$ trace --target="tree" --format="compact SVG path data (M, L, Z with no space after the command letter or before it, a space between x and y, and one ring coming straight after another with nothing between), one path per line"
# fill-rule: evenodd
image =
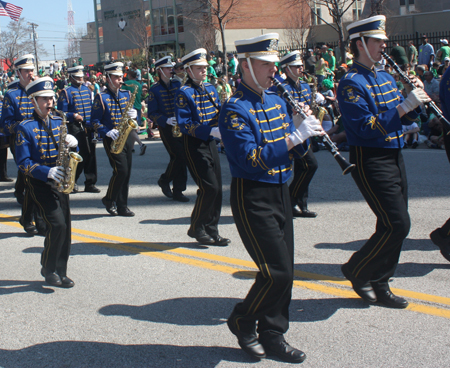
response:
M288 44L293 46L295 45L300 49L306 42L308 35L311 36L312 27L311 26L311 20L308 3L304 0L295 4L294 4L288 8L283 13L283 20L286 27L284 31L284 34ZM304 11L306 7L308 11Z
M23 18L21 18L17 21L11 21L8 23L6 31L1 32L0 37L0 58L4 60L5 64L9 67L13 66L14 59L25 54L35 54L33 41L30 37L30 29L27 24L27 21ZM38 56L46 56L47 53L40 42L36 42L36 49Z
M210 22L210 29L217 30L220 34L222 45L222 51L225 59L227 53L225 35L226 24L231 21L239 19L243 17L239 11L239 5L245 0L198 0L195 2L190 2L191 10L187 12L187 17L192 17L193 14L198 16L194 18L189 18L192 20L196 19L201 22ZM226 60L224 60L225 67L227 65Z
M347 12L352 7L356 0L312 0L307 2L312 14L316 17L335 30L338 34L338 36L341 54L345 61L344 16ZM315 9L320 9L324 6L328 11L329 14L332 19L332 23L329 22L321 16L321 14ZM284 0L289 4L298 4L303 2L305 0Z
M130 26L124 30L123 35L139 48L145 60L147 70L149 71L149 52L151 41L150 13L150 11L146 9L142 0L140 2L140 7L139 11L129 15L127 18L127 22Z
M66 52L67 58L71 60L79 58L81 54L80 42L84 39L95 39L94 35L88 35L86 31L82 28L78 28L73 36L70 34L65 37L68 39L68 44L66 48Z

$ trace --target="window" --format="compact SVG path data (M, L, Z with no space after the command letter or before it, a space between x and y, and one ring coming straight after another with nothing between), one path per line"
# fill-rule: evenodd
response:
M154 9L153 12L153 33L156 37L157 36L161 35L160 18L160 14L159 16L160 10L158 9Z
M173 8L171 7L167 7L169 8L166 8L167 19L168 27L168 34L174 34L175 32L175 22Z
M177 5L176 7L177 13L178 31L180 33L184 32L183 15L183 10L182 5Z

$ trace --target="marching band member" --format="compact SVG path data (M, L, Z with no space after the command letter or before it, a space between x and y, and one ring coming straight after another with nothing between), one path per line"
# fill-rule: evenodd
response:
M170 157L170 160L165 172L159 177L158 184L161 188L164 195L176 201L183 202L188 202L189 200L182 192L186 190L187 172L183 140L182 136L174 137L172 130L176 123L174 107L176 93L182 84L176 79L170 79L173 68L173 63L170 55L157 60L155 65L159 78L159 82L153 85L149 90L148 103L148 115L150 119L158 124L161 138ZM170 187L171 182L173 182L173 191Z
M225 246L229 244L230 240L219 235L218 226L222 203L222 182L220 161L214 137L220 138L218 123L218 116L220 108L220 102L215 87L208 83L204 83L206 76L207 62L205 49L197 49L186 55L181 59L188 74L188 78L184 86L179 89L176 96L175 111L176 120L183 135L187 163L192 177L198 186L197 199L191 217L191 225L188 231L189 236L196 239L199 243L208 245Z
M11 150L15 158L14 142L15 140L15 134L18 126L23 120L31 118L33 113L33 106L26 92L26 88L34 79L35 60L33 55L28 54L16 59L14 63L18 79L18 83L13 82L9 84L9 90L6 92L2 109L2 113L0 125L5 135L11 136L10 143ZM19 169L16 182L14 195L22 206L22 215L19 221L29 235L35 235L39 233L43 234L45 230L45 224L40 217L31 198L27 189L26 178ZM36 223L36 227L33 223L33 215Z
M60 140L61 117L51 117L50 112L54 104L53 80L48 77L44 77L28 84L26 91L34 107L34 111L29 119L22 122L15 128L16 162L19 169L27 178L28 189L46 225L44 248L41 257L41 273L47 283L53 286L69 288L74 286L74 282L67 276L67 264L70 252L71 240L71 220L69 202L69 195L60 192L50 185L51 181L59 183L64 177L64 168L56 165L59 147L62 143L71 148L75 148L78 142L74 136L67 134L64 144Z
M450 217L443 226L436 229L430 233L430 237L434 244L438 246L443 257L450 262ZM450 120L450 68L448 68L442 77L440 84L439 95L442 110L444 117L448 120ZM446 134L449 129L444 123L444 143L447 156L450 163L450 135Z
M87 130L90 121L92 104L90 89L83 84L83 65L68 68L69 81L71 85L62 90L58 102L58 109L66 113L69 133L75 136L79 143L79 152L83 159L77 167L76 182L83 171L86 177L85 186L85 192L99 193L101 191L95 185L97 181L96 145L92 141L92 132ZM78 192L75 188L73 192Z
M243 244L259 269L255 282L243 302L237 304L227 322L230 331L237 336L240 347L251 356L259 359L272 354L287 362L300 363L307 357L303 352L289 345L283 337L289 326L289 308L293 283L294 263L294 247L293 218L289 190L287 183L292 171L292 157L302 157L306 152L303 144L309 137L323 134L320 122L313 116L302 119L299 114L293 116L293 121L288 113L285 101L273 92L265 91L271 86L276 70L275 62L279 62L278 51L278 34L272 33L261 36L235 42L242 74L242 81L234 94L224 105L220 114L219 125L232 176L230 199L234 219Z
M410 229L410 220L408 210L407 184L405 167L401 151L403 146L402 125L410 125L418 116L417 108L430 99L422 88L412 89L406 86L408 94L405 100L399 92L394 78L383 70L375 70L373 65L381 60L387 38L385 31L385 16L379 15L355 22L347 26L351 42L350 47L354 57L353 68L340 80L337 96L350 149L350 162L356 164L356 169L352 171L352 175L360 191L377 218L376 230L359 251L355 252L347 263L342 266L343 275L352 283L354 291L363 299L370 302L378 302L388 307L397 308L405 308L409 305L406 300L393 294L390 289L388 281L393 276L398 264L402 244Z
M105 197L102 198L102 203L105 205L107 212L114 216L134 216L135 214L129 209L127 205L132 162L132 151L134 144L133 134L129 134L123 149L121 153L115 154L111 152L111 143L119 138L119 126L123 118L123 113L129 102L132 94L128 91L120 89L123 82L123 63L117 62L105 66L105 73L107 78L108 88L103 92L95 96L92 110L91 125L99 134L103 139L103 144L113 171ZM130 109L128 113L136 115L135 109Z
M303 157L294 159L294 177L289 187L291 198L293 214L294 217L316 217L317 213L308 210L307 204L308 194L308 187L319 165L308 140L303 143L306 153ZM287 78L282 84L291 94L296 102L311 105L311 91L308 83L302 82L299 78L303 76L303 62L299 51L294 51L281 58L279 65ZM288 103L288 112L292 119L292 108Z

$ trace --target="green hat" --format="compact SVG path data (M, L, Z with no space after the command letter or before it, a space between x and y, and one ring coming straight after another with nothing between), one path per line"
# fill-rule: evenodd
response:
M323 86L328 89L332 89L334 86L334 82L329 79L324 79L322 83Z

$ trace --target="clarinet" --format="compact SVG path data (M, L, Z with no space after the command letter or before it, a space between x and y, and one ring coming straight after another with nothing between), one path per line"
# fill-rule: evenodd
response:
M351 172L355 167L355 165L348 162L340 153L337 147L326 133L322 136L317 137L322 140L322 142L330 153L331 153L338 163L342 170L342 175L345 175ZM282 94L282 96L289 104L304 120L308 117L302 108L294 99L287 89L275 78L271 78L274 84Z
M387 53L383 52L382 51L382 55L386 60L409 86L413 89L418 88L410 79L406 74L395 62ZM429 108L430 108L440 121L444 122L447 126L447 131L448 129L447 135L450 134L450 123L444 116L440 108L436 105L434 101L429 102L424 104Z

